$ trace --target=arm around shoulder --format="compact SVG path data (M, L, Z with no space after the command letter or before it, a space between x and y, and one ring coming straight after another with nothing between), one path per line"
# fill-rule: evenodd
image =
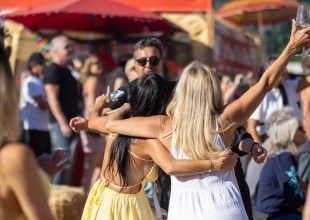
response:
M167 116L157 115L159 116L141 117L135 117L127 119L121 120L115 120L111 118L112 114L108 116L108 120L106 128L110 132L136 137L155 138L160 140L165 132L170 130L171 133L171 119Z

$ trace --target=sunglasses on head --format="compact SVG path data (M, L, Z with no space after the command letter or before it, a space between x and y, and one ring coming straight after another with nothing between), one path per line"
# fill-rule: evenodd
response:
M148 59L149 58L142 58L136 59L136 60L140 66L145 67L148 61L150 65L154 67L158 65L160 61L161 60L157 57L153 56Z

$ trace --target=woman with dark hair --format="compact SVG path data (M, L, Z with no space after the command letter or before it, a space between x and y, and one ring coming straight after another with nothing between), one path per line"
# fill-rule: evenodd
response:
M180 175L186 175L203 173L212 169L211 165L209 160L175 160L168 151L159 141L154 139L136 138L109 133L102 168L101 178L96 182L89 194L83 213L82 219L123 219L144 220L155 219L144 191L145 182L154 182L158 176L158 168L157 163L167 174ZM137 85L132 88L132 92L129 98L131 107L131 113L127 117L140 116L150 116L160 114L164 114L166 106L169 100L168 90L163 78L157 74L148 74L139 78ZM229 152L213 162L215 171L225 170L229 170L233 168L237 160L237 156ZM109 94L97 97L95 107L91 116L91 120L98 117L100 107L110 104ZM70 122L70 126L75 128L76 119ZM105 122L106 118L103 117L101 126L105 127Z

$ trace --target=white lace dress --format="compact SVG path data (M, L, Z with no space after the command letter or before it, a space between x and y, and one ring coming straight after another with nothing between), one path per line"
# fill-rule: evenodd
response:
M243 203L235 175L234 170L227 172L220 172L206 173L197 175L185 176L171 176L171 193L168 216L168 220L203 220L207 219L214 220L247 220L248 218ZM173 152L172 154L175 159L188 159L188 157L181 152ZM216 135L214 141L216 145L225 148L224 144L220 135ZM175 140L172 140L172 145L174 145Z

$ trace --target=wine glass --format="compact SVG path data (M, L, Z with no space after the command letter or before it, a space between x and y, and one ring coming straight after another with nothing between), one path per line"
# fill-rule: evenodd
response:
M310 26L310 8L309 6L301 5L299 6L298 7L296 19L296 24L297 30L301 30ZM310 56L305 53L305 47L303 47L303 50L301 54L296 54L296 56Z

